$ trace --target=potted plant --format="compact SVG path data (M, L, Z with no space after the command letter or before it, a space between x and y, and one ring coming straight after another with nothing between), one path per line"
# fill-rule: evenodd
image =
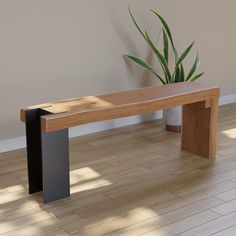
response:
M151 11L157 19L161 22L162 26L163 48L163 52L156 46L151 37L146 30L142 30L137 23L130 9L129 8L129 13L134 24L138 31L154 53L160 65L163 72L162 75L158 74L155 70L150 64L139 58L134 56L129 55L125 55L125 57L144 69L147 70L160 80L163 85L174 83L194 81L201 77L204 73L195 74L199 66L200 62L198 52L192 67L186 75L183 63L184 60L191 50L194 44L194 42L189 45L183 52L180 56L175 46L175 45L170 28L164 18L160 14L153 10ZM166 130L174 132L181 132L181 119L182 107L173 107L175 108L170 108L163 111L163 116L166 126ZM173 51L175 64L172 69L169 64L169 50Z

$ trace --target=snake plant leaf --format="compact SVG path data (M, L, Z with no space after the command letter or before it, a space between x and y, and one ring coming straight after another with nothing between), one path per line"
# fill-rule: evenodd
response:
M180 73L180 67L178 67L172 77L172 79L171 83L175 83L180 82L180 75L181 71Z
M196 75L189 79L191 81L195 81L196 80L204 74L204 72L202 73L200 73Z
M163 77L159 76L151 66L152 65L150 65L139 58L129 55L125 55L125 57L129 58L130 60L134 62L141 67L147 70L152 73L157 77L158 77L160 81L164 84L166 84L166 82L161 78Z
M180 69L180 73L181 71L180 76L180 82L184 82L185 80L185 73L184 68L182 63L181 62Z
M186 78L186 81L188 81L192 76L198 68L200 64L199 54L197 54L197 56L193 65L189 73Z
M184 68L182 62L181 65L178 67L176 69L172 76L171 81L170 83L174 83L183 82L185 81L185 73Z
M170 28L166 21L164 19L160 14L153 10L151 10L158 18L161 22L169 38L174 52L175 57L175 61L177 65L177 62L179 59L178 53L175 47L173 39Z
M153 49L155 54L157 57L161 65L165 75L167 82L168 83L170 82L171 78L171 74L166 61L164 57L155 46L153 42L149 36L147 32L148 31L145 31L145 35L151 48Z
M134 24L140 33L146 41L147 41L147 40L144 33L139 26L136 21L130 9L131 8L128 8L129 12L129 13Z
M159 19L163 25L171 42L171 43L174 48L174 44L172 36L171 31L167 23L160 14L159 15L156 11L152 10L151 10Z
M164 29L162 29L163 31L163 42L164 56L166 60L167 64L168 64L168 63L169 57L168 59L169 55L169 45L167 35Z
M190 43L190 46L186 47L188 48L183 52L178 61L176 65L176 68L181 64L190 51L194 44L194 41L191 45Z
M179 59L179 56L177 51L175 47L173 49L175 57L175 61L176 65Z

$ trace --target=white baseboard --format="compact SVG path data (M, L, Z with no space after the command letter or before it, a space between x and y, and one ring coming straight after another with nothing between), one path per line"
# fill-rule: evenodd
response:
M2 153L15 150L20 149L26 147L26 140L25 136L21 136L23 137L19 137L5 140L1 140L0 143L0 153Z
M69 129L69 136L70 138L98 132L107 130L115 128L122 127L134 124L141 123L141 122L151 120L158 119L162 118L162 112L157 112L152 115L144 116L145 117L141 116L134 116L123 118L106 121L93 123L85 125L83 125L72 128ZM21 136L23 137L14 138L0 141L0 153L2 153L19 149L27 147L26 146L25 136ZM230 94L232 95L228 95L220 97L219 105L224 105L232 103L236 103L236 94Z
M236 94L231 94L229 95L221 96L219 101L220 107L222 105L226 105L232 103L236 103Z

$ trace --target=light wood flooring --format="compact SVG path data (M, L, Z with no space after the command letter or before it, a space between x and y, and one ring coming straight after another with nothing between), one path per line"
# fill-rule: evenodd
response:
M180 134L166 133L160 120L121 128L73 139L70 143L71 181L71 197L48 204L43 204L41 193L29 196L27 192L26 151L22 150L0 154L0 235L24 236L33 235L87 235L91 236L102 235L126 235L131 236L143 235L147 236L172 235L190 236L195 235L201 236L208 235L236 235L236 104L224 106L220 110L217 160L212 161L180 151Z

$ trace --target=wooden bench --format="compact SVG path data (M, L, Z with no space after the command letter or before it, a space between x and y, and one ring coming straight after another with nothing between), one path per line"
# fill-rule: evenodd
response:
M216 154L216 147L217 125L219 88L204 85L193 82L191 83L181 83L162 86L155 86L98 96L91 96L32 106L21 110L21 120L26 123L27 151L29 190L30 194L43 190L43 198L45 203L51 201L70 196L69 167L69 159L68 128L83 124L111 119L142 114L152 112L179 105L183 105L183 111L181 143L181 149L210 159L214 159Z

